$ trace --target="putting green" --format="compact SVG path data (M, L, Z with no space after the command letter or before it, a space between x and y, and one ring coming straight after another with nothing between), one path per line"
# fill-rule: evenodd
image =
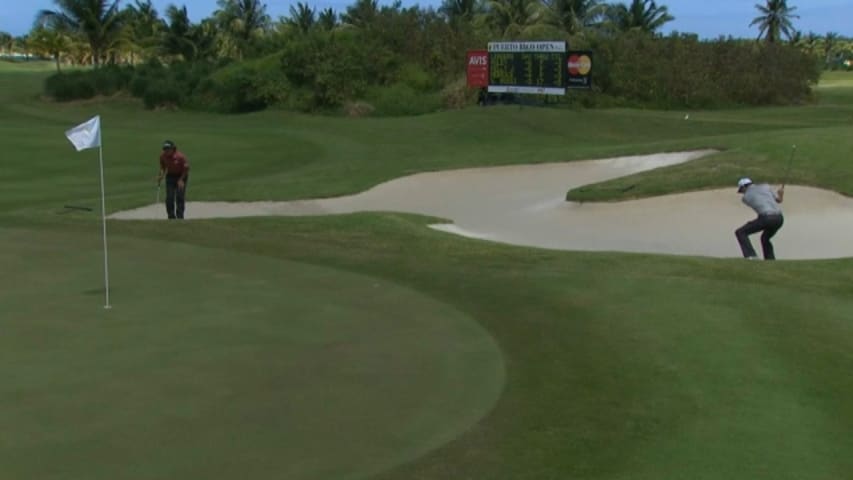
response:
M470 318L451 307L409 289L379 279L292 262L171 243L112 237L110 245L112 309L104 310L102 254L99 235L0 229L0 261L5 267L0 282L0 305L9 313L0 319L0 399L1 403L0 478L79 479L360 478L408 461L453 439L488 412L500 394L505 376L501 356L493 339ZM184 226L164 223L164 229Z

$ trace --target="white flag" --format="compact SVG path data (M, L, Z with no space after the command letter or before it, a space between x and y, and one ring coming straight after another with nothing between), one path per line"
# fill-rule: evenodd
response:
M64 133L71 142L78 152L85 149L101 147L100 117L96 116L86 122L75 127Z

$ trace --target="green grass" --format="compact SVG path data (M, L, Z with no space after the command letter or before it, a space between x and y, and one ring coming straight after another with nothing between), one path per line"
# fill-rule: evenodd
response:
M112 242L113 311L103 312L98 268L99 246L87 235L2 228L0 257L9 274L0 279L0 300L7 315L0 342L6 382L0 388L4 406L0 418L6 432L0 445L0 472L3 478L263 478L268 471L287 478L347 478L385 469L418 456L460 434L490 409L499 395L504 375L500 351L490 336L468 316L451 307L388 281L264 256L116 236ZM320 461L332 455L338 461Z
M624 179L644 194L731 185L741 173L773 181L784 166L792 142L799 146L791 181L851 192L849 133L853 102L846 86L818 88L819 104L799 107L696 112L685 122L682 113L626 110L566 111L514 107L462 110L415 118L357 120L270 112L241 116L145 111L135 102L115 99L59 105L38 99L38 82L47 73L0 71L0 137L7 151L0 205L0 249L5 275L0 278L1 425L0 478L31 479L163 478L580 479L838 479L852 471L853 392L853 262L849 260L777 263L630 254L563 252L514 247L456 237L425 228L428 218L393 214L160 222L109 222L113 310L103 310L99 215L79 211L58 215L64 204L97 205L97 153L75 153L61 132L95 114L102 114L109 211L151 203L159 143L171 137L187 152L193 165L190 199L249 200L318 197L354 192L405 173L472 166L555 161L709 147L724 151L708 159ZM604 185L582 192L590 198L612 198ZM827 80L845 85L849 78L836 73Z
M35 72L51 72L56 70L55 64L51 61L35 60L8 59L4 58L0 60L0 72L5 74L10 73L18 73L31 74Z

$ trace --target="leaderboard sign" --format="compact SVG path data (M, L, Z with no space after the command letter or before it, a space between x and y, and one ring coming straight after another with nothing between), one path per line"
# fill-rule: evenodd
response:
M564 95L566 83L567 42L489 42L488 47L489 79L488 92L493 93L518 93Z
M559 42L489 42L488 50L468 51L468 85L474 87L487 87L490 93L518 93L564 95L567 88L591 88L592 53L587 51L579 52L568 52L566 41Z

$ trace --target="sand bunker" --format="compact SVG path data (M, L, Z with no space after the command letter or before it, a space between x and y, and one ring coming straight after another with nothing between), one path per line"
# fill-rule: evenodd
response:
M742 202L735 188L695 192L617 203L574 203L564 201L565 192L570 189L655 168L682 163L714 152L700 151L551 164L482 168L416 174L384 183L360 194L338 198L279 202L191 202L187 204L187 218L218 218L256 216L290 216L336 214L363 211L392 211L424 214L449 219L452 223L432 226L437 229L464 236L520 245L569 250L638 252L723 257L740 257L733 231L755 215ZM853 199L828 191L807 187L787 186L784 205L786 224L773 240L779 259L807 259L853 257ZM161 204L148 206L111 215L115 219L161 219L166 215ZM753 236L754 245L758 248L758 236Z

